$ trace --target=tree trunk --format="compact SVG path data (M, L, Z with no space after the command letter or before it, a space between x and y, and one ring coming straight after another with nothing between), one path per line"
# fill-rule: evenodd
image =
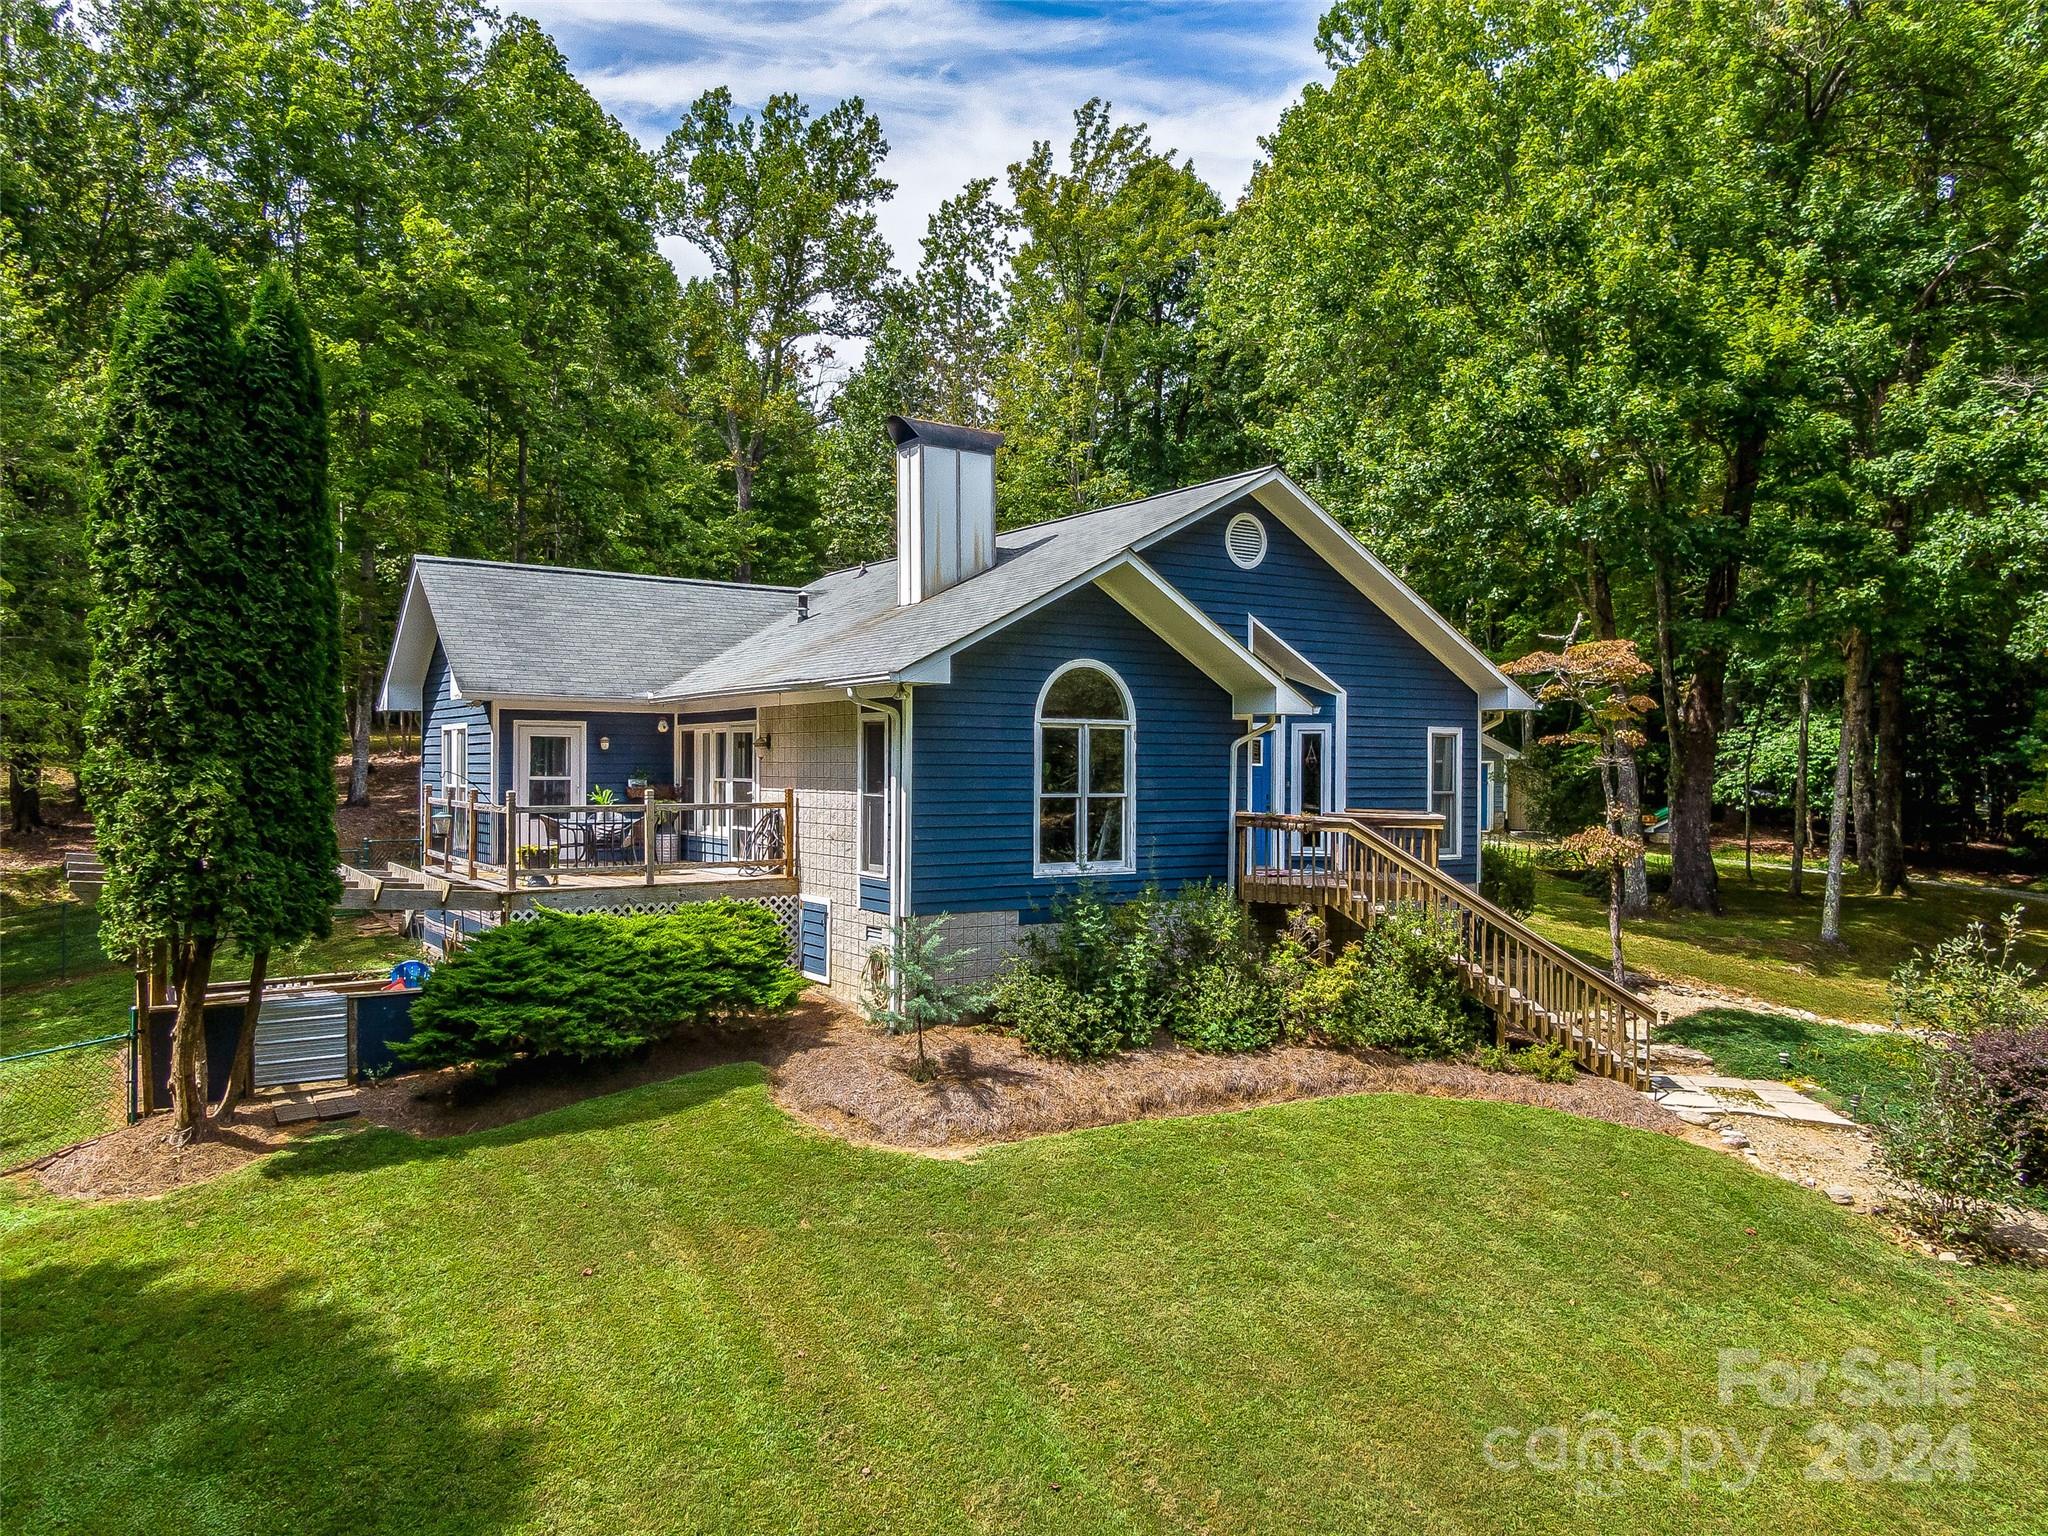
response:
M1847 667L1853 686L1845 688L1845 708L1855 723L1849 739L1854 755L1852 783L1855 849L1855 861L1867 879L1871 870L1875 843L1875 749L1872 725L1874 717L1869 638L1861 629L1852 631Z
M8 760L10 819L11 831L18 834L44 829L45 823L41 806L41 762L33 757L11 756Z
M1617 801L1610 803L1609 830L1640 841L1644 829L1640 771L1634 750L1618 743L1609 743L1616 762ZM1596 542L1587 541L1589 593L1597 637L1605 642L1618 639L1618 628L1607 564ZM1623 874L1623 912L1630 917L1642 917L1649 912L1649 891L1645 858L1639 851Z
M1670 825L1672 876L1669 900L1677 908L1709 912L1718 911L1718 879L1711 855L1713 784L1724 683L1721 660L1714 658L1693 675L1682 705L1679 755L1673 765Z
M523 425L515 434L514 528L510 558L514 564L523 562L526 540L528 475L528 434Z
M171 1143L182 1147L203 1136L206 1130L204 1007L215 943L212 935L188 940L179 946L177 965L177 1010L173 1028L171 1081L174 1117Z
M1873 852L1874 883L1879 894L1901 893L1906 887L1903 842L1903 755L1905 724L1904 656L1894 649L1878 659L1875 668L1876 741L1877 763L1873 790L1875 821Z
M1616 755L1617 803L1612 830L1640 841L1644 833L1640 774L1635 752L1625 747L1618 747ZM1622 909L1625 916L1639 917L1649 914L1650 899L1645 858L1639 851L1623 871Z
M1627 982L1622 950L1621 904L1623 895L1622 871L1617 867L1610 867L1610 895L1608 917L1612 978L1617 986L1626 988Z
M267 973L269 950L263 947L253 954L248 998L238 1032L228 1081L214 1115L215 1122L227 1121L249 1089L253 1074L253 1046Z
M1811 700L1811 678L1803 672L1800 681L1798 729L1793 810L1793 839L1789 892L1796 899L1803 895L1804 865L1808 834L1808 791Z
M370 751L374 696L374 678L365 670L358 674L349 711L351 739L351 763L345 804L352 807L367 805L369 800Z
M1860 685L1855 665L1845 669L1842 723L1829 825L1828 855L1820 936L1822 943L1840 945L1843 871L1850 818L1851 767L1856 714L1856 698ZM1857 641L1851 640L1852 661Z
M1743 776L1743 841L1745 880L1754 884L1752 854L1752 814L1753 762L1761 720L1761 712L1752 715L1751 727L1745 750Z
M735 455L736 515L736 539L734 580L743 583L751 582L753 569L752 554L752 518L755 467L748 463L746 454Z

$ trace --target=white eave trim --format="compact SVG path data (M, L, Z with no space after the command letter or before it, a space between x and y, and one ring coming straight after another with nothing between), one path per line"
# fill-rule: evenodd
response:
M1316 707L1285 680L1213 622L1139 557L1127 554L1098 576L1094 584L1231 695L1234 716L1314 714Z
M390 652L379 690L377 708L381 711L423 711L424 682L438 633L416 563L410 572ZM450 683L454 698L462 696L450 662Z
M1282 471L1275 468L1223 499L1252 496L1465 683L1474 689L1482 710L1534 710L1536 702L1439 613L1431 607ZM1143 550L1177 533L1217 509L1212 502L1141 539L1133 548Z
M1339 696L1345 695L1345 688L1270 629L1253 614L1249 619L1249 649L1253 655L1277 674Z
M1503 760L1509 762L1520 760L1522 755L1519 750L1501 741L1490 733L1482 732L1480 737L1481 745Z

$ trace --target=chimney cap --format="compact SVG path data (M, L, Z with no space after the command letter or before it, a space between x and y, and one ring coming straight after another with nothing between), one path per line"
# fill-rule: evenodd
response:
M885 419L885 428L892 442L899 448L915 442L934 447L993 454L1004 441L1002 433L952 424L926 421L892 414Z

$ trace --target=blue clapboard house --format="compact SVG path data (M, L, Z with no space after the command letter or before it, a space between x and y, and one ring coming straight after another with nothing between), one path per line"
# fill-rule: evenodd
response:
M1228 882L1252 902L1315 903L1363 922L1395 900L1441 905L1464 926L1474 986L1496 1009L1571 1007L1563 980L1591 987L1517 924L1480 902L1482 736L1532 699L1280 470L1268 467L999 534L994 509L996 434L897 417L887 424L896 449L896 559L835 572L797 589L433 558L415 561L382 690L384 708L423 712L420 809L429 876L460 896L427 917L429 940L545 906L647 908L723 894L770 902L786 919L801 969L842 997L856 998L902 917L950 914L949 937L987 969L1082 883L1113 896L1198 881Z

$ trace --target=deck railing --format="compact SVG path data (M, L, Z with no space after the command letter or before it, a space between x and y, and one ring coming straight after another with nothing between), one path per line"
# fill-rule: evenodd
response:
M1241 813L1237 818L1237 871L1244 901L1331 907L1361 927L1370 927L1396 908L1414 908L1450 924L1460 945L1460 979L1494 1015L1502 1031L1542 1041L1563 1040L1586 1069L1647 1089L1649 1038L1658 1017L1656 1009L1436 867L1412 854L1377 827L1387 813L1357 812L1334 816L1288 816Z
M665 873L724 870L739 874L794 878L797 865L794 792L786 789L772 798L746 802L590 802L568 805L534 805L509 797L493 803L473 789L431 790L423 796L424 868L516 886L549 882L558 874L601 875L653 883Z

